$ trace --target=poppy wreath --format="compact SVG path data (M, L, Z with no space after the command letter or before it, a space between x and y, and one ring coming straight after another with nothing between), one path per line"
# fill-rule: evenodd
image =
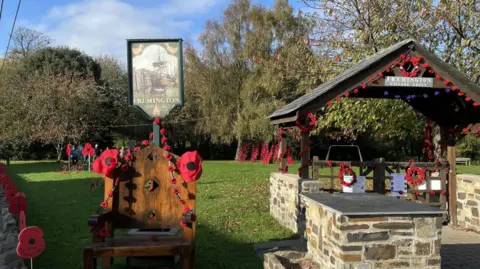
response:
M407 172L405 178L405 179L410 185L415 186L420 185L423 181L425 177L425 173L424 170L416 166L413 166L409 168L408 167ZM414 173L416 173L416 178L413 177Z
M101 174L107 177L111 177L115 168L117 167L118 163L118 150L112 149L110 150L105 150L100 156L100 157L95 160L92 166L94 172Z
M40 255L44 251L45 247L45 241L43 237L43 232L41 228L36 226L31 226L22 230L18 236L18 240L19 242L17 246L17 253L20 258L25 259L31 259L36 257Z
M296 122L296 126L300 129L301 133L305 133L311 131L315 128L316 122L316 118L314 114L312 113L308 113L303 112L300 116L300 120L297 120ZM309 120L309 121L308 125L305 125L300 122L304 120Z
M184 153L178 160L177 163L177 167L183 179L187 182L192 182L196 181L201 177L202 173L202 159L197 150Z
M90 143L86 143L84 146L83 150L82 151L82 155L85 156L94 155L94 153L95 153L93 148L91 144Z
M405 57L403 54L402 60L400 64L400 68L401 72L404 77L413 77L417 76L419 69L419 63L422 58L420 56L418 57ZM406 71L404 68L404 66L408 63L409 63L413 65L413 69L410 71Z
M351 187L353 185L357 182L356 174L355 173L351 168L347 167L342 167L339 171L338 175L340 184L343 186L347 187ZM348 182L344 181L344 176L345 174L350 175L354 178L353 179L351 182Z

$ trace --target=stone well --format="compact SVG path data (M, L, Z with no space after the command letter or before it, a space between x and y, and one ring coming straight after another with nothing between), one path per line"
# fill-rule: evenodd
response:
M478 175L459 174L456 176L457 180L457 204L456 202L457 210L457 217L458 225L465 228L480 232L480 219L479 215L480 209L480 176Z
M276 172L271 174L270 179L270 214L283 226L300 235L304 235L305 227L304 205L301 203L300 194L313 194L322 192L323 187L323 183L317 180L307 179L300 179L298 175L286 174Z
M445 212L439 209L428 206L377 194L352 194L311 194L301 195L306 204L306 230L308 245L308 255L320 264L320 268L351 269L405 268L439 269L441 265L440 250L441 245L442 217Z

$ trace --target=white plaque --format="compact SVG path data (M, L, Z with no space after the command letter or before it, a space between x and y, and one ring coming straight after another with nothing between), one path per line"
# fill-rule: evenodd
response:
M345 186L343 186L343 192L346 193L364 193L365 191L365 180L366 182L365 176L358 176L356 177L357 181L356 183L349 187ZM351 183L353 180L353 176L344 175L344 181L348 183Z
M397 173L392 173L391 176L390 182L391 192L391 196L407 196L407 184L405 178L405 174Z
M441 180L428 180L428 181L430 185L430 190L440 191L442 190L441 185ZM427 180L424 180L422 184L418 186L418 190L422 191L426 191L427 189Z
M433 87L433 78L431 77L402 77L386 76L385 82L385 86L407 87Z

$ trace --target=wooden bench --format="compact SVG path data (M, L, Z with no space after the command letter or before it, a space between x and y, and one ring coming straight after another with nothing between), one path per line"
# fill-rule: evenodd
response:
M458 163L456 164L461 163L467 166L470 166L471 160L472 159L468 158L458 157L460 158L456 158L456 163Z

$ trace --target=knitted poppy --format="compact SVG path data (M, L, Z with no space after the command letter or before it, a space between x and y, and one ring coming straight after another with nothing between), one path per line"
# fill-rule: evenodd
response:
M70 156L71 154L71 145L69 144L67 144L66 148L66 152L67 156Z
M26 228L22 230L18 236L18 240L19 242L17 246L17 253L20 258L25 259L31 259L36 257L40 255L44 251L45 247L45 241L43 238L43 230L39 227L35 226L31 226Z
M186 182L190 182L197 181L201 177L202 173L202 161L203 161L201 157L197 151L191 151L185 153L181 156L177 162L177 169L179 170L182 177Z
M160 118L155 118L153 123L156 125L160 125L161 123L161 122Z

